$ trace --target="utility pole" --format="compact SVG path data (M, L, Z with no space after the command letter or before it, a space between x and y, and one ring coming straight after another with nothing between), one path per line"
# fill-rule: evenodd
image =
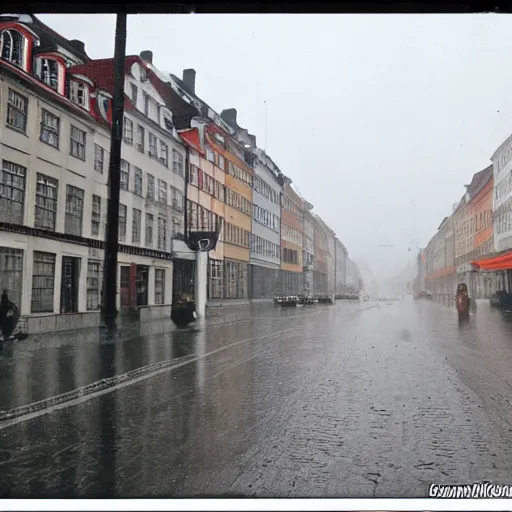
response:
M117 286L117 275L119 220L120 176L121 150L123 128L124 106L124 75L127 29L127 13L118 13L116 21L114 61L114 89L109 168L109 191L104 260L103 287L102 316L107 326L113 326L117 312L116 304Z

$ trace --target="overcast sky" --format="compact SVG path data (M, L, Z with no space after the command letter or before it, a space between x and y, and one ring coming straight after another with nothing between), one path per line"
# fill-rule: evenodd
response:
M453 204L460 199L473 174L489 166L492 153L512 132L512 71L510 67L512 17L503 14L460 15L133 15L128 18L127 55L152 49L156 67L179 76L185 68L196 69L196 93L218 112L226 108L237 108L239 124L257 136L258 145L263 148L267 139L267 152L337 234L355 260L364 260L380 278L398 273L408 264L417 247L425 246L445 216L451 213ZM67 38L83 40L90 58L113 57L115 19L114 15L40 15L40 19ZM268 106L268 127L265 131L265 100ZM378 245L395 245L384 249Z

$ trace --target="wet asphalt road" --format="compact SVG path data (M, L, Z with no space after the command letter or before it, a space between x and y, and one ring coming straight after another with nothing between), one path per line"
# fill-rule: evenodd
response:
M38 338L4 346L0 356L1 410L8 410L147 365L176 359L178 364L150 371L138 380L130 380L101 394L40 411L39 415L0 422L0 496L5 497L182 497L235 495L251 497L426 497L430 483L462 484L488 480L501 484L512 484L512 411L510 404L512 377L512 323L483 305L469 324L459 325L454 311L432 302L414 302L408 298L395 304L350 303L285 310L269 305L254 306L253 310L212 312L206 326L177 331L152 325L153 332L125 331L118 340L98 339L93 333Z

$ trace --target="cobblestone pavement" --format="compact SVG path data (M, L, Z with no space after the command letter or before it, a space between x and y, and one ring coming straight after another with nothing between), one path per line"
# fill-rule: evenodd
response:
M511 404L512 323L483 304L467 324L459 325L455 311L431 302L414 302L408 298L396 303L351 303L284 310L267 304L212 313L206 324L179 331L167 325L134 328L111 340L92 333L40 337L4 346L0 356L3 419L0 423L0 494L4 497L168 497L172 496L323 497L427 497L429 483L460 484L489 480L501 484L512 484L512 413ZM38 407L32 407L37 400L47 400Z

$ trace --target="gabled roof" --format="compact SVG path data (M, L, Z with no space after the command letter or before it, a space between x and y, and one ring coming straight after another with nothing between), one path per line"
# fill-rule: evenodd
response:
M18 67L11 64L11 63L2 60L0 63L0 68L3 68L4 72L10 72L30 85L42 93L50 97L55 101L75 114L86 118L90 121L105 126L105 123L94 118L90 112L86 111L39 80L31 75L26 73Z
M471 199L484 184L489 180L493 173L493 166L491 165L485 169L474 174L470 184L467 189Z
M186 144L196 150L199 154L204 155L205 153L201 146L198 128L191 128L191 129L179 132L179 134Z
M125 64L124 68L125 74L131 74L131 69L134 63L138 63L142 67L146 68L147 76L153 86L162 98L175 117L184 116L190 118L197 114L196 109L189 105L174 92L168 84L164 83L142 59L137 55L131 55L125 57ZM85 64L71 67L70 72L74 74L82 74L92 79L99 88L103 89L112 94L114 93L114 58L91 60ZM125 108L129 110L137 110L129 98L125 94ZM180 127L180 123L175 123Z

